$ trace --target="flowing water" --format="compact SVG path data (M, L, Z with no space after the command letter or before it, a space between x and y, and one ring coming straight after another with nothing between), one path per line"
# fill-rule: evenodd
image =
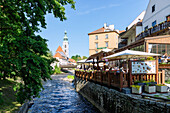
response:
M52 79L54 80L48 80L48 81L44 83L44 89L40 94L40 98L36 98L34 99L34 103L28 111L28 113L100 113L98 109L96 108L84 98L74 90L74 84L67 81L61 80L67 75L55 75L57 76L52 76Z

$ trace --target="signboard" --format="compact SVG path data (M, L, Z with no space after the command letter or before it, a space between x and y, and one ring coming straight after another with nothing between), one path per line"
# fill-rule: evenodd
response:
M96 48L99 49L106 49L108 47L98 47L100 48Z
M153 61L133 61L131 62L132 64L131 63L132 67L132 74L156 74L156 61L155 60Z

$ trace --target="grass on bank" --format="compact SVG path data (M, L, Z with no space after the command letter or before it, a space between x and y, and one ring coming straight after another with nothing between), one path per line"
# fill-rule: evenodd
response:
M67 78L70 79L74 79L74 75L68 75Z
M21 105L22 104L19 104L16 100L15 93L13 89L13 86L17 83L12 79L8 79L4 80L0 80L0 113L14 113L18 112Z

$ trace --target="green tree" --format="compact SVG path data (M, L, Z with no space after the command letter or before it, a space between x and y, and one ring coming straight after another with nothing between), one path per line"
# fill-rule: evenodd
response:
M77 61L81 60L81 56L79 55L74 55L76 56L72 56L71 59L75 59L73 60Z
M52 72L52 68L50 64L53 60L41 56L48 56L47 40L38 35L35 35L35 32L40 32L40 27L46 28L45 15L52 12L55 17L60 19L61 21L66 20L65 14L65 10L64 6L70 4L73 9L75 8L75 2L72 0L1 0L0 3L0 78L4 78L9 77L16 79L17 77L21 78L23 82L19 83L14 89L17 91L16 96L17 94L17 99L21 104L27 99L31 99L32 96L38 96L40 91L43 87L41 81L44 80L50 79L50 75Z

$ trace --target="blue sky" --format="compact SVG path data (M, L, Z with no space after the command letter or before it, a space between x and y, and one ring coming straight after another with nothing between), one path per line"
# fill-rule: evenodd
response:
M54 55L56 53L55 52L59 45L62 46L62 43L64 35L64 31L66 30L68 34L69 46L69 55L70 57L74 55L78 54L81 56L89 56L89 46L88 33L89 33L103 27L104 23L110 24L114 24L116 29L120 30L124 30L143 10L146 10L149 0L75 0L76 2L76 10L71 9L69 5L65 7L66 9L66 14L67 20L62 22L60 21L51 14L46 15L47 29L40 29L43 31L39 33L43 38L48 39L48 46Z

